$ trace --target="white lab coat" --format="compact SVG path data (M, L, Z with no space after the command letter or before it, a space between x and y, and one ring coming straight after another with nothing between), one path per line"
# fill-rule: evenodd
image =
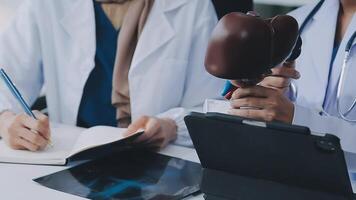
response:
M310 127L313 132L322 134L329 133L336 135L341 139L341 143L344 150L350 152L356 152L356 123L347 122L341 119L338 114L336 108L336 89L345 53L345 47L351 36L356 30L356 16L355 14L341 43L330 73L330 78L329 89L333 92L327 95L328 81L331 57L333 48L339 4L339 0L326 0L321 8L306 26L301 36L303 40L302 54L297 61L297 69L301 74L301 79L296 82L298 89L298 95L295 104L295 111L293 123ZM356 79L351 76L356 74L356 50L355 45L356 41L353 41L353 45L348 63L354 69L348 72L349 74L347 83L349 89L346 90L342 98L350 103L351 100L356 97ZM290 15L294 16L298 21L300 26L315 5L316 4L312 4L293 11ZM324 98L326 96L332 103L332 108L326 111L332 116L322 114ZM351 116L356 120L356 110L352 110Z
M95 65L94 60L96 49L95 18L92 0L28 0L21 7L13 22L0 36L0 64L8 73L29 102L33 103L40 93L41 87L45 85L49 113L51 121L75 125L84 86L89 75ZM212 30L217 22L217 18L211 1L203 0L156 0L139 41L137 47L129 73L129 80L132 115L133 120L143 115L165 117L175 120L178 126L178 138L175 142L182 145L192 145L182 118L191 110L200 108L206 98L218 98L220 90L224 84L222 80L215 79L206 72L203 63L207 44ZM0 111L6 109L14 109L17 104L12 96L6 95L3 88L0 98Z

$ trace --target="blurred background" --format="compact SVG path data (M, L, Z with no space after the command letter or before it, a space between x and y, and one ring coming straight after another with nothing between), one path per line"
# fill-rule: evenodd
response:
M254 5L253 3L254 10L258 12L261 16L265 17L269 17L274 16L278 14L284 14L290 12L290 11L308 3L319 1L320 0L254 0ZM11 21L12 17L15 17L16 11L22 3L27 0L0 0L0 33L4 30ZM248 10L252 5L250 0L210 0L213 2L219 16L220 17L231 10L235 11L235 7L241 10ZM35 103L32 108L36 110L43 110L46 106L46 101L44 97L45 91L45 86L42 90L42 95ZM206 0L199 0L202 1L208 1ZM41 1L47 1L43 0Z
M255 5L255 10L259 12L262 16L266 16L266 17L275 15L277 14L286 13L295 8L310 2L314 2L318 0L256 0L254 1ZM16 8L25 0L0 0L0 31L2 31L6 26L9 22L16 11ZM233 1L239 1L237 0L230 0Z

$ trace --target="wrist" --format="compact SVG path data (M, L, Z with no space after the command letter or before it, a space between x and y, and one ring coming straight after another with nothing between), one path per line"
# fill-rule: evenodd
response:
M292 124L294 119L295 107L296 106L292 103L291 103L290 107L289 111L290 110L288 117L287 123Z
M178 127L176 123L173 119L167 118L162 118L161 120L163 121L165 125L164 125L166 128L167 133L169 133L170 137L170 141L172 141L176 139L177 137L177 133Z

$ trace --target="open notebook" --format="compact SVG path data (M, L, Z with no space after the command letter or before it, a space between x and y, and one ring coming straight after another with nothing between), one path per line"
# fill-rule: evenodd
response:
M97 147L114 143L119 143L121 141L133 138L143 133L142 131L125 138L123 135L126 129L103 126L98 126L88 129L84 129L76 127L60 125L51 125L51 139L53 144L54 145L38 152L32 152L20 150L14 150L10 148L0 139L0 162L9 163L34 164L53 165L66 165L68 158L87 150L92 149Z

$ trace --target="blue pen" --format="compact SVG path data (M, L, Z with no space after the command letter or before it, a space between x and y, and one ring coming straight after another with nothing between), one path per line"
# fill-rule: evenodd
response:
M21 105L23 109L26 113L27 114L32 117L32 118L37 119L33 113L28 105L23 98L21 94L15 86L9 77L4 70L5 69L0 69L0 74L5 83L13 95L18 101Z

